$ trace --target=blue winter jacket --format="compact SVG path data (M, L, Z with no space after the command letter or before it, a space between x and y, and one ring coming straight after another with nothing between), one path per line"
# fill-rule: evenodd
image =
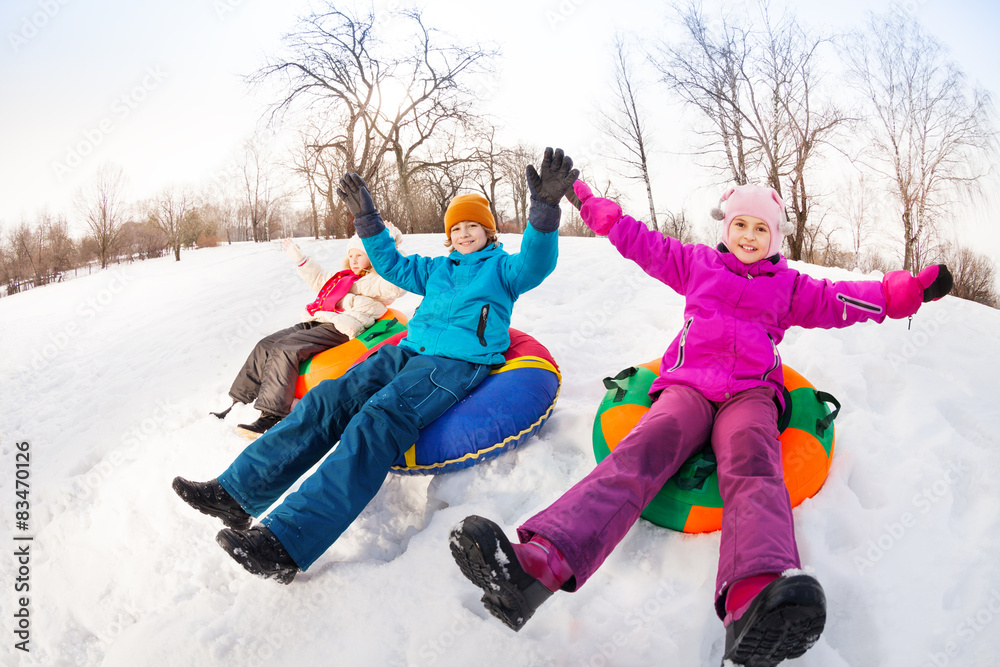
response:
M529 223L523 235L520 253L512 254L491 245L467 256L453 250L448 256L434 257L400 255L387 229L362 239L368 257L379 275L401 288L424 297L408 326L408 335L400 344L416 352L485 364L500 364L510 343L508 331L513 304L521 294L539 285L555 268L558 252L558 231L540 232Z

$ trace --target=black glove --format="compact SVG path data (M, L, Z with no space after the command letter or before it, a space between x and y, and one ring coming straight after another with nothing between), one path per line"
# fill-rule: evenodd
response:
M337 190L337 194L345 203L352 216L357 219L377 212L372 198L363 179L355 173L349 173L339 180L340 186Z
M923 288L923 293L922 302L926 302L939 299L948 294L953 289L953 277L947 266L943 264L939 264L926 268L919 273L917 278Z
M526 169L527 183L533 199L537 199L554 206L558 206L559 202L566 192L570 190L574 182L579 177L579 170L572 169L573 162L571 158L564 155L562 149L553 149L549 147L545 149L540 172L535 169L533 165L528 165Z

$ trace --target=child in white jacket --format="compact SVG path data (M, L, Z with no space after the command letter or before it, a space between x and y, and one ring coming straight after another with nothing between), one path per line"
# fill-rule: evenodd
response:
M360 334L386 313L388 306L405 292L379 276L372 267L359 237L355 235L349 240L342 270L335 273L325 272L315 259L304 256L292 239L284 239L283 249L297 264L298 273L317 294L317 298L306 306L303 322L269 335L256 344L234 381L229 393L235 403L252 403L262 414L252 423L238 425L237 430L248 437L256 438L283 419L291 410L300 364L315 354L344 343ZM397 247L403 237L398 229L389 225L390 231ZM213 415L224 418L228 410Z

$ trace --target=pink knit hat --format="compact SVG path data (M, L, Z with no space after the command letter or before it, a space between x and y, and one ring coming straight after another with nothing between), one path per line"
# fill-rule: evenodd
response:
M770 257L779 252L784 235L791 233L793 229L786 219L784 203L776 191L769 187L750 185L743 185L729 188L721 197L719 207L712 210L712 217L721 221L720 236L721 242L728 248L728 232L732 221L736 216L747 215L763 220L767 225L770 232L770 242L766 256ZM721 208L724 203L726 208Z

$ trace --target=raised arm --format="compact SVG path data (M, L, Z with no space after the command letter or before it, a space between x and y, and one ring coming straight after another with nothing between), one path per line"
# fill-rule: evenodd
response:
M796 279L790 310L784 321L787 326L800 326L810 328L842 328L862 321L873 320L880 323L886 318L900 319L912 316L923 303L944 297L952 288L952 276L945 265L937 265L926 268L915 277L907 271L891 271L880 281L839 281L819 280L800 274Z
M561 214L559 203L578 178L579 170L573 168L573 160L560 149L546 148L540 169L529 164L526 169L526 178L531 197L528 219L528 226L523 236L520 252L510 258L507 265L506 278L515 293L520 294L537 286L555 269L558 253L558 230Z
M378 274L401 289L425 296L428 267L432 259L419 256L404 256L399 253L391 236L376 208L365 183L357 174L346 174L340 181L340 186L337 191L338 195L345 203L354 218L354 225L372 264Z

